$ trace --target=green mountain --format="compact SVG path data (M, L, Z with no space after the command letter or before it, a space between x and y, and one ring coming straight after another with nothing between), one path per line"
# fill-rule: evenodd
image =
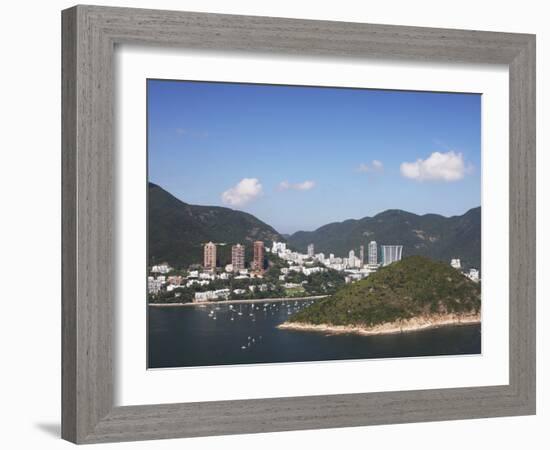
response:
M155 184L149 182L148 189L148 261L150 265L165 261L176 267L186 267L191 264L202 264L203 258L203 251L202 244L209 241L228 244L218 246L218 259L220 264L230 263L231 253L230 243L242 243L246 245L247 259L249 261L252 250L252 242L256 240L270 241L277 240L285 240L273 228L250 214L224 207L191 205L183 202Z
M421 255L449 263L451 258L460 258L464 268L475 267L480 269L481 259L481 208L477 207L470 210L461 216L446 217L434 214L418 215L400 210L388 210L373 217L367 217L357 220L353 219L325 225L312 232L298 231L288 238L289 246L301 252L306 252L307 244L314 243L316 252L333 253L337 256L346 256L352 248L358 256L359 245L364 245L366 251L368 242L374 240L380 245L403 244L403 256Z
M480 286L467 278L448 264L436 261L420 256L412 256L380 269L363 280L347 285L328 298L316 302L291 317L288 321L315 324L371 326L400 319L406 319L426 314L471 313L478 313L481 307Z

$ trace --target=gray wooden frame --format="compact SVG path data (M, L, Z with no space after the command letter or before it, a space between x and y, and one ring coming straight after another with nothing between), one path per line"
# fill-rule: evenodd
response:
M62 438L78 443L85 443L261 432L535 414L535 39L534 35L243 16L86 6L76 6L62 12L62 203L63 207L62 228ZM506 64L509 68L510 94L510 355L509 385L480 387L212 402L114 407L112 357L114 289L113 236L114 199L113 163L116 150L113 143L113 56L115 43L147 44L184 48L357 58L373 57L399 59L496 64Z

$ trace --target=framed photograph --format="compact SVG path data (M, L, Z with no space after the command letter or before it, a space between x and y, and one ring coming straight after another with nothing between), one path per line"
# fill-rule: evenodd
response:
M87 443L200 436L535 414L535 39L534 35L87 6L77 6L63 11L63 343L62 437L75 443Z

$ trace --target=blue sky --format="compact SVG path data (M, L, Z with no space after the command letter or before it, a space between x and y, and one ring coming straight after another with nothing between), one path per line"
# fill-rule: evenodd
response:
M148 162L149 180L158 184L183 201L193 204L225 206L249 212L283 233L314 229L331 222L374 215L387 209L401 209L419 214L435 213L447 216L459 215L480 204L481 152L481 95L461 94L218 83L148 80Z

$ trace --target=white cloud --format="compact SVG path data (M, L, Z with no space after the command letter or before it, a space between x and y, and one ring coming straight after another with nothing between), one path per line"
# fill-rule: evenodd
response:
M462 153L455 153L453 150L445 153L437 152L433 152L426 160L419 159L415 162L403 162L400 167L402 176L419 181L445 181L449 182L461 180L465 174L470 172L474 168L470 165L466 167Z
M381 161L377 160L373 160L372 163L372 164L375 170L381 170L383 169L383 165Z
M221 197L224 204L235 206L242 206L259 197L263 192L261 184L257 178L243 178L239 183L222 193Z
M358 168L357 169L358 172L366 173L379 172L383 171L383 164L381 161L377 160L373 160L370 164L363 163L359 164Z
M286 180L279 183L278 189L281 190L300 190L302 191L309 190L315 187L315 182L310 180L308 180L298 183L290 183Z

